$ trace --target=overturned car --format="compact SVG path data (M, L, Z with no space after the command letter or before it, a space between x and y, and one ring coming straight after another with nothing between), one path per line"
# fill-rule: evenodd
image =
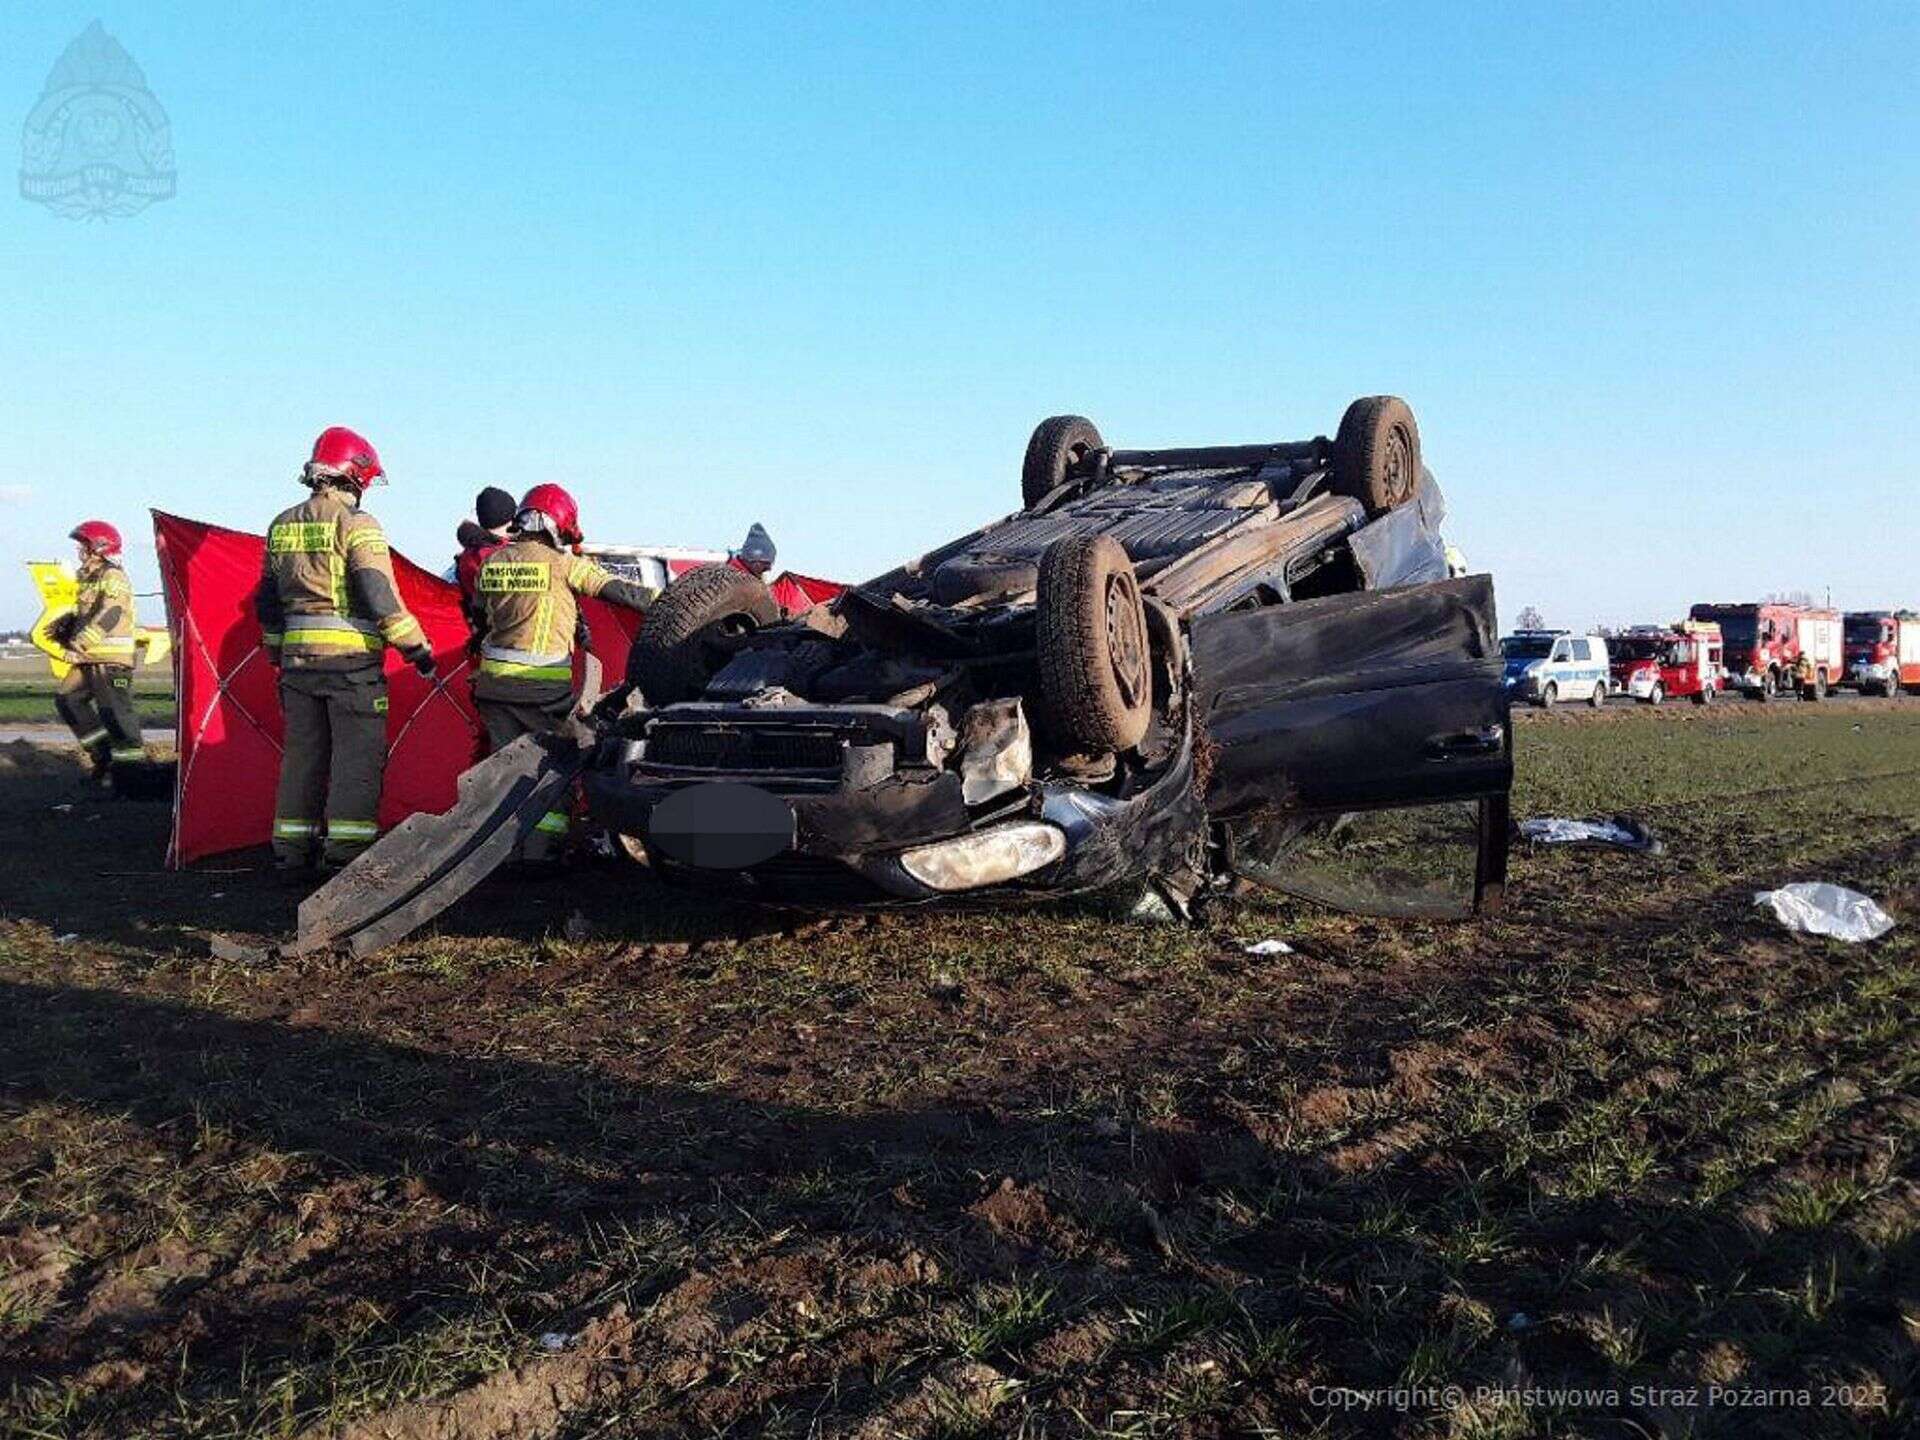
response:
M1495 906L1504 881L1512 752L1490 580L1447 577L1441 490L1422 464L1415 418L1400 399L1373 396L1350 406L1333 440L1172 450L1112 449L1087 419L1055 416L1035 429L1022 467L1023 508L785 623L752 577L719 566L689 574L663 595L633 649L627 712L609 718L584 780L591 813L667 879L726 885L772 902L818 905L1111 892L1181 911L1203 894L1244 879L1355 909L1402 915L1459 914Z

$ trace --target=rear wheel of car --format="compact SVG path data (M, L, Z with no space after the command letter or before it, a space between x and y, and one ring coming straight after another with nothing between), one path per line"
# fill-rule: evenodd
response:
M1606 682L1602 681L1596 683L1591 693L1589 701L1592 708L1599 709L1603 708L1607 700L1608 690Z
M1421 476L1421 451L1417 425L1410 407L1396 396L1372 396L1355 400L1344 413L1333 447L1333 490L1361 501L1371 515L1383 514L1413 498Z
M1648 695L1648 703L1652 706L1657 707L1663 704L1665 697L1664 687L1661 683L1655 682Z
M1540 704L1543 709L1551 709L1558 699L1557 684L1549 681L1542 690L1540 698Z
M1037 598L1037 658L1042 705L1047 727L1064 749L1094 754L1129 750L1141 743L1152 712L1152 672L1144 607L1133 566L1120 543L1107 534L1065 537L1048 547L1040 561Z
M1715 687L1709 682L1692 696L1694 704L1703 706L1711 704L1715 697Z
M1036 427L1030 439L1022 465L1022 493L1024 506L1029 509L1065 481L1072 470L1095 451L1105 448L1102 437L1093 422L1082 416L1064 415L1046 418Z
M627 679L637 684L647 704L674 704L697 696L727 655L725 642L781 619L779 607L761 580L729 565L719 564L696 568L672 582L649 609L629 655Z

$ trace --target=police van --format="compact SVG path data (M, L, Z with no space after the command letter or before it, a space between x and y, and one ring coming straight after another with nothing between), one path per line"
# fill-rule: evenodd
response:
M1502 640L1506 686L1511 698L1549 707L1562 700L1587 700L1595 709L1603 706L1609 692L1609 656L1606 640L1595 634L1578 635L1556 630L1518 631Z

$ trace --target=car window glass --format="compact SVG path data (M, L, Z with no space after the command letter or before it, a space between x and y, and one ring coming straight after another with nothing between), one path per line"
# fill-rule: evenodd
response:
M1481 832L1480 801L1455 801L1403 809L1366 811L1330 819L1251 817L1229 825L1235 872L1298 898L1366 914L1397 917L1460 918L1473 912Z
M1577 661L1584 662L1590 660L1591 656L1589 643L1583 639L1572 642L1571 649L1572 658Z

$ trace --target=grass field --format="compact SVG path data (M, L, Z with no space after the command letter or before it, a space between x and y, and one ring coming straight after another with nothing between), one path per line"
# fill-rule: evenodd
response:
M0 656L0 726L54 724L58 719L54 706L54 684L45 662L37 656L24 658ZM173 724L175 712L172 678L167 668L137 671L135 678L135 708L144 725L165 726Z
M24 1436L577 1437L632 1434L887 1436L1896 1436L1920 1429L1920 701L1522 716L1516 814L1640 814L1666 837L1667 853L1517 852L1507 914L1479 925L1384 924L1261 899L1220 905L1195 927L1134 927L1081 908L794 921L672 896L631 870L476 895L431 933L362 964L326 959L253 972L208 958L207 935L289 929L296 900L249 855L184 876L159 871L165 811L88 800L43 752L0 750L0 1432ZM1867 947L1787 936L1752 907L1752 891L1793 879L1832 879L1875 894L1904 923ZM1251 957L1243 942L1275 935L1296 953Z

